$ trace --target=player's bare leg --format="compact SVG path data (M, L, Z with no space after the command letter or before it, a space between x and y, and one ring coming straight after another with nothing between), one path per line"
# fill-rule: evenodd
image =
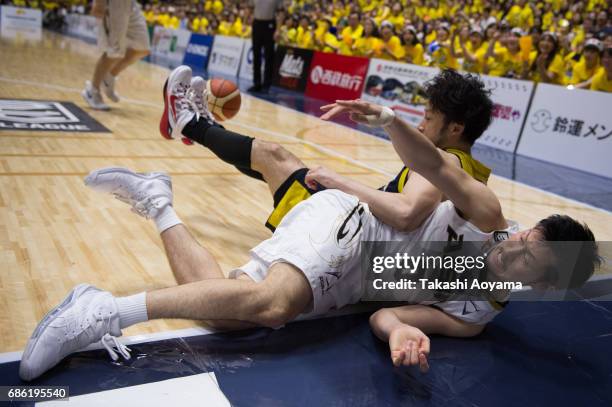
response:
M251 153L251 168L256 171L262 174L269 188L272 196L287 178L297 170L306 167L306 164L302 162L299 158L279 144L258 139L253 139Z
M121 58L109 58L105 52L98 60L95 67L93 77L91 82L94 89L100 91L101 84L105 76L112 70L115 65L121 61Z
M149 55L150 51L148 50L137 50L129 48L126 51L125 55L122 59L118 60L116 64L109 70L110 74L114 77L118 76L121 72L131 65L137 62L148 55Z
M211 279L121 298L115 297L110 293L85 284L77 286L60 305L49 312L38 325L28 343L22 357L19 374L23 380L33 380L58 363L66 356L100 340L115 361L120 353L126 360L130 358L129 349L117 341L116 337L121 335L121 329L147 320L161 318L182 318L208 320L239 320L262 326L275 327L280 326L305 311L312 300L312 293L309 283L301 271L285 263L277 263L271 267L266 279L260 283L245 280ZM73 327L69 335L66 331L66 326Z

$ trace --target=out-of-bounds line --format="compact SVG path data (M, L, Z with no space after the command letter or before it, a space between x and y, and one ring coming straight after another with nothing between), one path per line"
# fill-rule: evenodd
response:
M165 340L179 338L183 338L195 336L212 334L214 331L200 327L201 328L190 328L158 332L154 333L137 335L121 338L121 343L128 346L142 343ZM0 353L0 363L7 363L21 360L21 358L23 351ZM97 350L104 348L98 341L79 351Z

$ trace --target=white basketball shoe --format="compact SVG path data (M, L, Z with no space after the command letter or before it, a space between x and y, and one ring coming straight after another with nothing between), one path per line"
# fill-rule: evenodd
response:
M22 380L29 381L35 379L54 366L71 353L81 350L91 344L100 341L114 360L118 360L118 353L126 359L130 358L129 349L119 342L116 337L121 336L118 310L114 298L109 292L101 290L87 284L82 284L75 287L64 300L61 304L50 311L37 326L29 340L21 360L19 374Z
M191 68L183 65L178 67L171 72L163 87L164 109L159 126L161 135L167 139L181 138L183 129L191 120L196 114L191 105L187 97L191 82L192 74Z
M98 110L110 110L110 107L104 102L100 93L98 89L95 89L90 81L85 81L85 89L81 93L82 96L91 108Z
M108 73L101 82L101 86L102 90L107 97L112 101L116 103L120 101L119 95L116 93L115 88L116 77L109 73Z
M126 168L116 168L111 167L96 170L91 172L85 179L85 184L89 187L96 191L113 194L118 199L132 206L132 211L148 219L153 218L165 207L172 204L173 198L171 178L168 174L159 172L143 173L136 173Z

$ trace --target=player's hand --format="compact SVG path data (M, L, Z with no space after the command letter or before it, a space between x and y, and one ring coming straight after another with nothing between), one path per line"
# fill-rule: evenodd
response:
M360 99L350 101L338 100L334 103L320 107L324 113L320 118L323 120L330 120L346 112L352 120L358 123L366 124L370 123L365 116L372 116L379 117L382 111L382 106L366 102Z
M406 325L402 325L394 329L391 333L389 339L389 345L391 354L391 358L394 366L418 366L423 374L429 370L429 366L427 358L430 351L430 340L422 331L414 327Z
M332 189L337 189L342 183L342 177L334 171L322 166L318 166L310 169L305 177L305 181L308 187L314 190L319 190L321 186Z

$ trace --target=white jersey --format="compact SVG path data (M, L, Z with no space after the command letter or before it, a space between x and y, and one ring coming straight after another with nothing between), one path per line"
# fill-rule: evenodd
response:
M363 291L363 278L360 265L361 241L404 241L410 247L424 241L445 241L449 240L482 241L490 240L493 234L483 232L460 216L450 201L442 202L418 230L406 233L401 232L383 223L373 216L366 204L359 202L358 198L337 190L325 190L296 205L283 219L273 236L251 250L251 261L244 266L231 272L232 278L244 272L256 281L264 280L270 265L276 262L288 262L302 271L307 278L313 291L313 308L310 315L318 315L359 301ZM488 322L499 312L497 305L484 301L459 301L433 302L428 303L456 317L469 322L482 324Z

